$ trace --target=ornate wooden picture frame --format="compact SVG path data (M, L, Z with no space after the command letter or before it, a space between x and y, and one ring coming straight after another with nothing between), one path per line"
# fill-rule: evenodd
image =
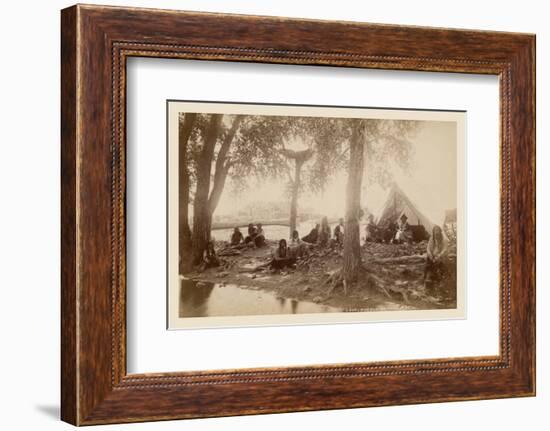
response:
M62 53L61 134L62 241L61 414L63 420L78 425L376 406L524 396L535 395L535 36L522 34L306 20L78 5L62 11L61 44ZM146 374L128 374L126 370L126 261L125 204L126 182L126 60L133 56L302 65L324 65L358 68L491 74L500 77L500 136L501 172L500 219L500 355L491 356L277 368Z

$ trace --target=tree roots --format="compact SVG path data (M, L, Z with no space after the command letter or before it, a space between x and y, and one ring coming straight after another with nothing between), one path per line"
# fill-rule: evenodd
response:
M351 282L345 279L343 270L338 270L331 273L325 282L325 285L330 285L326 293L329 297L338 287L343 286L344 295L348 296L348 291L356 287L361 284L371 290L375 289L381 292L386 298L393 299L392 294L400 295L405 303L409 303L408 295L406 289L394 286L388 283L362 265L359 269L356 280L352 281Z

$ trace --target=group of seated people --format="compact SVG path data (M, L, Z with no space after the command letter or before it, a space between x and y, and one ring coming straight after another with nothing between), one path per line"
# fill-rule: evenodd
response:
M334 228L334 232L331 232L327 217L323 217L321 221L311 230L309 234L301 238L297 230L293 231L289 244L286 239L281 239L273 254L273 258L269 266L275 269L279 269L295 265L297 258L301 257L307 254L310 247L314 246L327 247L325 246L343 245L344 231L344 220L340 219L338 225ZM240 248L256 246L261 247L266 244L265 234L261 223L255 224L249 223L246 238L238 227L235 227L230 238L230 246L233 248Z
M324 218L322 223L317 225L308 235L300 239L298 231L294 230L289 246L285 239L281 239L268 266L275 270L279 270L287 267L294 268L298 258L307 255L309 247L319 244L328 244L330 237L330 229L322 229L322 225L329 226ZM444 276L446 270L445 263L445 259L448 247L448 242L443 233L441 227L435 225L430 236L427 246L426 257L423 280L426 287L431 287L434 281ZM405 241L410 241L408 225L406 216L402 216L399 223L396 228L391 240L394 244ZM343 219L334 229L334 238L331 240L335 243L343 241ZM367 241L368 239L368 233L369 225L367 225ZM371 216L369 219L369 223L373 222Z
M230 239L230 246L234 248L249 247L261 247L265 245L265 235L261 222L256 225L250 223L248 226L248 234L245 238L239 228L240 227L235 227ZM214 246L214 241L210 240L208 243L206 248L203 253L202 270L213 267L216 267L220 265L220 260L216 254Z
M289 245L285 239L281 239L273 253L272 258L268 266L272 269L278 270L287 267L294 268L298 259L309 254L310 247L313 247L313 244L301 239L297 230L293 230Z
M397 244L408 243L413 240L413 234L412 229L408 222L408 217L403 213L397 223L390 221L386 227L381 228L375 223L373 215L370 213L367 224L365 242L381 242ZM308 234L300 239L298 231L294 231L291 239L291 243L303 242L309 245L313 245L322 247L333 246L343 247L344 238L344 219L340 218L338 223L331 232L327 217L323 217L321 223L317 223ZM244 236L239 227L235 227L230 239L230 246L234 248L241 248L254 246L259 247L263 247L266 243L265 234L261 223L254 224L250 223L247 230L247 237Z
M274 251L271 260L268 265L271 269L278 270L284 269L285 267L294 268L297 260L297 255L291 251L291 248L287 245L287 241L284 239L280 239L278 246Z
M413 241L413 234L412 229L408 221L408 217L403 213L397 223L390 221L385 228L381 228L374 222L374 216L370 214L367 221L365 242L383 242L397 244L407 243ZM327 217L323 217L322 221L313 228L308 235L302 237L302 241L324 247L327 246L343 246L344 238L344 220L340 218L332 233L328 222Z
M327 217L323 217L321 223L317 223L313 229L305 236L301 238L298 231L294 230L291 235L290 244L287 243L286 239L281 239L273 254L272 259L267 266L273 269L278 270L288 267L294 268L298 258L308 255L311 248L318 247L324 247L336 245L343 245L344 220L340 219L332 234Z
M265 234L261 223L259 223L255 226L252 222L248 226L248 234L245 238L239 228L240 227L235 227L230 239L230 243L232 247L248 246L252 246L261 247L265 245Z
M339 246L343 246L344 234L344 220L340 217L338 225L334 229L332 234L327 217L323 217L320 224L318 222L308 235L304 236L301 240L309 244L316 245L322 247L337 245Z
M398 244L409 243L413 241L413 230L409 223L406 214L402 214L397 223L390 220L385 227L379 227L374 221L374 215L370 214L368 220L366 227L366 233L365 242L380 242Z
M280 239L277 247L272 254L272 260L260 267L268 267L274 270L281 270L285 268L295 268L298 259L308 255L310 248L318 246L324 247L330 244L343 244L343 219L339 219L339 223L334 229L334 238L331 238L331 232L326 216L312 229L309 234L300 239L299 232L294 229L289 245L286 239ZM435 225L430 236L427 246L423 280L425 286L430 287L433 281L443 276L445 272L445 258L448 246L448 242L439 226ZM231 246L237 246L244 244L253 244L261 248L265 243L265 236L261 224L254 225L250 224L248 228L248 235L245 239L237 226L235 227L231 239ZM410 240L407 217L403 214L391 235L390 242L399 243ZM214 241L209 241L203 255L203 269L220 266L220 261L216 254L214 247ZM379 232L373 231L376 227L371 214L366 228L367 234L366 240L368 241L378 237Z

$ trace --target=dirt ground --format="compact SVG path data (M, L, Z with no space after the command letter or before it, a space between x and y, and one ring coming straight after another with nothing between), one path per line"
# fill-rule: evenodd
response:
M359 281L344 292L343 285L333 286L330 282L330 276L342 268L342 250L338 248L311 248L308 256L298 259L296 268L277 271L267 268L256 269L270 260L277 243L268 241L266 246L259 248L252 247L239 250L229 249L226 242L221 241L216 243L216 249L221 261L221 266L186 275L196 281L207 281L222 284L234 284L244 288L259 289L275 293L278 297L318 303L340 308L346 311L367 311L456 308L456 257L450 249L445 264L445 272L442 277L424 286L423 278L425 259L426 241L415 244L398 244L366 243L362 248L362 259L366 269Z

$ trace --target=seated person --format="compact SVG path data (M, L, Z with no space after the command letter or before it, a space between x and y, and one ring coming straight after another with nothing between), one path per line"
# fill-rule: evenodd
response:
M273 269L279 270L288 267L293 268L296 262L296 258L290 255L286 240L285 239L281 239L277 248L274 253L273 258L270 263L269 266Z
M331 234L330 226L328 225L328 221L327 217L323 217L322 221L321 222L321 226L319 232L317 243L318 246L325 247L330 244Z
M318 240L319 232L320 228L320 224L317 223L314 228L310 231L310 233L302 238L302 241L312 244L316 244Z
M424 282L425 288L428 276L430 276L430 280L432 281L441 277L445 270L444 261L448 246L447 241L444 236L441 227L435 225L427 245L426 258L426 262L424 272Z
M203 270L206 269L213 267L216 267L220 265L220 262L216 254L214 247L214 243L213 241L209 241L207 247L203 253L203 260L202 265L201 265Z
M419 241L429 240L430 235L427 231L423 225L419 224L417 225L409 225L411 234L411 242L416 243L421 242Z
M242 233L239 228L240 227L235 227L230 239L230 244L233 246L239 245L243 240L244 242L244 237Z
M339 220L339 224L334 228L334 238L337 245L341 246L343 245L344 237L344 221L341 217Z
M257 233L257 231L253 224L251 222L248 226L248 234L244 241L247 244L253 241Z
M374 221L374 217L371 213L368 217L368 222L366 228L366 239L365 237L366 242L370 242L378 240L377 239L377 227Z
M399 220L397 231L394 238L394 243L401 244L406 242L410 242L412 239L412 235L410 227L407 221L408 217L404 214L402 214Z
M254 243L256 247L261 247L265 245L265 236L261 222L257 224L256 234L254 237Z
M393 240L395 236L397 229L397 225L394 221L389 221L386 227L383 231L383 242L387 243L391 243Z
M296 258L299 258L307 254L308 250L308 245L300 239L298 230L294 230L292 234L290 247L289 245L289 249L290 255Z

